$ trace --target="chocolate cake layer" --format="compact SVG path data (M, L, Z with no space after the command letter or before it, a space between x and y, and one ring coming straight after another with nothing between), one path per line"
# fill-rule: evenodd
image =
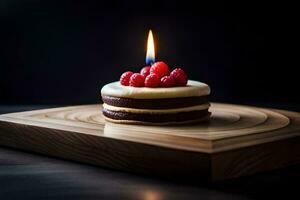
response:
M209 114L208 109L204 110L197 111L183 112L171 114L141 114L125 112L113 111L107 109L103 109L103 115L107 117L116 120L130 120L148 122L156 123L171 122L180 122L198 119L202 118L208 115Z
M209 102L208 101L208 96L201 96L187 97L175 98L153 99L142 99L124 98L108 96L102 96L102 98L103 102L109 105L115 106L118 107L137 108L142 109L168 109L186 107L204 104Z

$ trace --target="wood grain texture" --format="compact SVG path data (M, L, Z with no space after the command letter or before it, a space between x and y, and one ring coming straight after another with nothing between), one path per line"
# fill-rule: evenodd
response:
M155 126L128 125L105 122L101 112L101 105L76 106L15 113L0 115L0 145L17 148L101 166L140 173L151 174L163 176L203 177L207 179L220 180L251 174L259 171L268 170L298 163L300 159L299 137L300 133L300 114L295 112L234 105L213 103L210 109L212 116L210 122L192 125L163 127Z

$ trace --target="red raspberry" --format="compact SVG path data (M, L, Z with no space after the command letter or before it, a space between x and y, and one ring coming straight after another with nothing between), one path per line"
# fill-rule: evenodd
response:
M176 86L176 83L173 77L171 76L165 76L161 78L161 86L164 87L172 87Z
M170 76L172 76L173 77L175 81L177 86L186 86L188 79L188 78L185 72L180 68L177 68L173 70L170 74Z
M150 73L150 68L152 67L148 66L146 66L142 68L140 72L140 74L141 74L145 77L147 77Z
M156 62L151 66L150 70L150 74L152 74L153 73L158 75L159 77L160 78L164 76L165 76L169 75L170 71L169 72L169 68L167 64L161 61L160 62Z
M160 83L160 78L155 74L149 74L145 79L145 83L144 81L145 87L153 87L151 88L155 87L158 87Z
M144 86L144 82L145 78L144 76L138 73L135 73L130 77L129 86L138 87L142 87Z
M130 85L129 84L130 77L132 76L133 72L129 71L125 72L121 75L120 80L120 84L126 86Z

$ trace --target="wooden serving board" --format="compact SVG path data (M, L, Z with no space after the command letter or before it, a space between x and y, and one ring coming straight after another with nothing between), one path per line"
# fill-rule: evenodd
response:
M116 124L105 122L101 112L101 105L88 105L57 108L23 112L0 115L0 145L26 150L39 153L101 166L139 173L171 177L192 178L202 178L210 180L220 180L242 176L294 164L300 163L300 113L280 110L268 109L235 105L213 103L210 109L212 116L210 122L195 125L175 126L148 126Z

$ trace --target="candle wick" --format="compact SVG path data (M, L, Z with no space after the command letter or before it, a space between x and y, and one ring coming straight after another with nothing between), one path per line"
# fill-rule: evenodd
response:
M146 65L152 65L156 62L155 61L154 59L150 59L146 58Z

